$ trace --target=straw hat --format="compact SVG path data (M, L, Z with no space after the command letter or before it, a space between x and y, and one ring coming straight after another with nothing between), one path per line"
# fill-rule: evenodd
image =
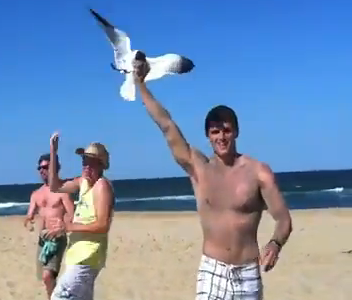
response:
M104 145L100 143L96 142L92 142L94 143L89 144L87 148L77 148L75 151L76 154L83 156L85 156L99 159L102 163L104 167L104 169L108 169L109 167L109 154Z

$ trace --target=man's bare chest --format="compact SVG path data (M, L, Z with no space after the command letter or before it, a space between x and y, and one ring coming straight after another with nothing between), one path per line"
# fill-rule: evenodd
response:
M40 208L59 208L63 205L62 202L61 197L58 195L56 195L44 193L37 198L37 203Z
M262 205L262 201L259 190L258 182L254 176L248 172L243 172L239 171L237 172L221 173L213 171L208 171L204 176L202 181L200 182L201 188L201 199L203 207L215 210L229 210L246 213L257 211Z

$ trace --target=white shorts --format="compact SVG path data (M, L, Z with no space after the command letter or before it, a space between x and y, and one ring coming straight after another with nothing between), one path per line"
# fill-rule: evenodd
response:
M83 265L75 265L71 266L67 266L64 272L60 277L52 294L50 300L93 300L94 294L94 285L96 277L98 276L99 270L93 269L89 266Z
M263 300L263 286L260 272L260 268L258 264L254 263L242 265L231 265L206 256L202 255L197 277L197 287L196 300L235 300L239 299L244 300Z

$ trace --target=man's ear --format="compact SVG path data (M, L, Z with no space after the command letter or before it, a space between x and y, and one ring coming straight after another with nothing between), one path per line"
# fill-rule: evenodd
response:
M234 131L234 135L235 139L237 139L239 135L239 129L236 129L235 127Z

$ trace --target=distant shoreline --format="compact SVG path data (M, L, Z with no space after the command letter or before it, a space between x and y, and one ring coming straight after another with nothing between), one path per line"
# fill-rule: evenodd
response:
M304 174L325 173L340 173L342 172L351 173L351 179L352 177L352 169L346 169L348 168L344 169L332 169L310 170L290 171L274 172L276 176L277 175L283 175L296 173L299 174L305 173ZM112 182L116 182L135 181L150 181L163 179L167 180L178 179L188 179L188 177L186 176L168 176L164 177L160 177L140 178L133 178L113 179L109 178ZM27 183L14 183L4 184L0 183L0 187L13 186L41 185L43 183L33 182L29 182Z

